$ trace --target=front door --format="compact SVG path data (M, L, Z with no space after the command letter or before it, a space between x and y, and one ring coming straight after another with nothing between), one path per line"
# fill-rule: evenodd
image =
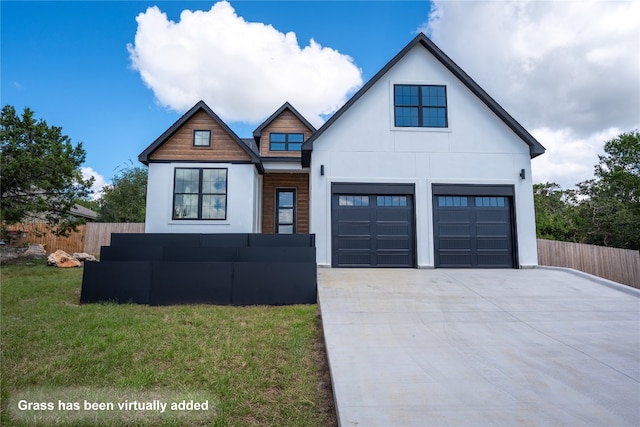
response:
M278 234L292 234L296 233L296 198L295 189L276 189L276 201L275 224L275 232Z

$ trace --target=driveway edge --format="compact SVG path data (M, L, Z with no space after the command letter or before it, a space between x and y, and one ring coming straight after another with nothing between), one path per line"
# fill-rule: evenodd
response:
M567 267L549 266L544 266L540 265L535 268L560 271L564 271L568 273L573 274L608 287L622 292L636 297L640 298L640 290L628 285L623 284L603 278L581 271Z

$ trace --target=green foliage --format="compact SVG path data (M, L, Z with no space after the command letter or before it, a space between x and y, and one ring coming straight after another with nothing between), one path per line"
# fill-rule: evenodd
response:
M536 210L537 237L542 238L579 242L606 246L640 250L640 132L636 130L622 134L604 144L604 155L599 156L599 162L595 167L594 179L577 184L577 190L562 190L556 183L534 184L534 202Z
M147 168L131 166L120 171L113 180L113 184L104 187L102 197L99 199L98 216L97 220L101 222L145 222L145 216L146 197L147 181Z
M575 241L578 233L576 221L577 206L570 202L575 196L571 190L562 190L558 184L554 183L546 183L542 184L534 184L534 202L536 217L536 223L537 237L543 239L567 241Z
M579 191L583 198L581 205L581 212L589 227L585 232L584 242L601 245L631 249L640 249L640 132L636 130L621 135L605 143L604 155L599 156L599 164L595 166L595 179L586 181L579 184Z
M63 135L60 127L48 126L44 120L35 120L33 111L25 107L22 117L17 116L14 106L7 105L2 108L0 122L1 156L1 187L0 192L1 200L0 221L5 224L11 224L36 220L45 221L52 225L55 233L65 235L83 221L68 214L78 198L87 198L93 179L83 180L80 169L86 155L81 143L74 146L68 136Z

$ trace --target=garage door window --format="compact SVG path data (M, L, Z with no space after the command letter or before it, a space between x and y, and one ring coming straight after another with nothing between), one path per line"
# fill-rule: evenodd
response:
M464 196L438 196L438 207L468 207L468 197Z
M475 207L505 207L505 197L475 197Z
M365 195L340 195L338 202L339 206L369 206L369 196Z
M382 207L407 207L407 196L377 196L377 206Z

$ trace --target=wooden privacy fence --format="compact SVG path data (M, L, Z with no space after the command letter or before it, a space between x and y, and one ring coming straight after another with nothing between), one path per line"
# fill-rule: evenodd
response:
M538 261L540 265L566 267L571 268L634 287L640 289L640 252L638 251L567 242L537 239Z
M85 225L78 226L75 232L71 232L68 237L55 236L52 231L52 227L46 223L37 223L20 223L11 225L6 228L10 232L16 232L21 231L27 234L26 236L18 238L16 243L21 244L25 243L36 244L42 244L48 253L52 253L59 249L71 254L75 252L82 252L83 250L85 235Z
M110 245L111 233L144 233L145 229L145 223L86 223L86 235L84 241L84 252L95 255L100 253L100 247Z

